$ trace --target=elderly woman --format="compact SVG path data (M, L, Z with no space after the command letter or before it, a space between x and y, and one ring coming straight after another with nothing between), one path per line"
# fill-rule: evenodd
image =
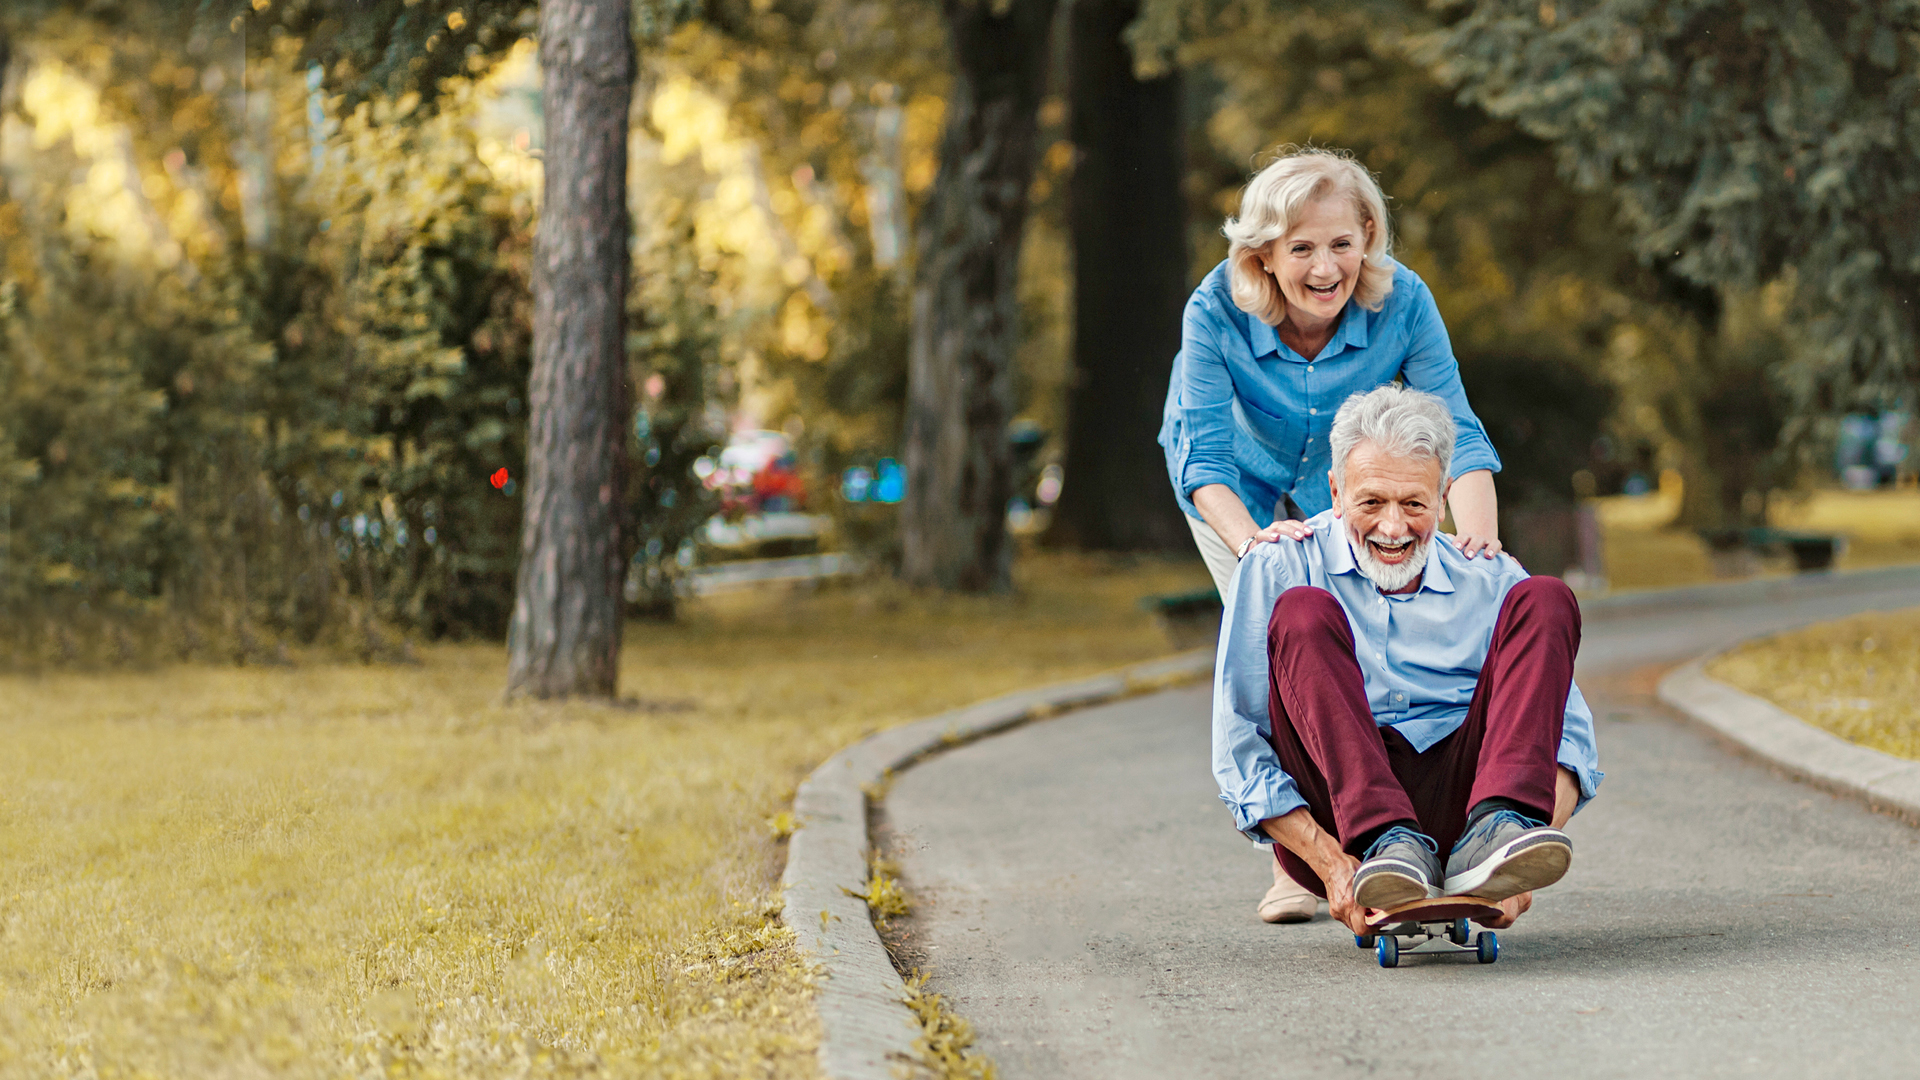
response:
M1254 543L1303 540L1312 530L1303 520L1330 508L1328 432L1337 410L1349 396L1396 380L1444 399L1458 428L1448 501L1456 531L1450 539L1465 555L1493 558L1500 552L1493 473L1500 464L1482 426L1469 407L1436 302L1421 278L1392 259L1385 199L1370 173L1346 154L1310 148L1284 152L1255 175L1243 193L1239 217L1226 220L1229 256L1202 281L1185 308L1181 351L1174 365L1160 437L1175 492L1220 593L1226 596L1238 562ZM1286 875L1275 861L1274 884L1257 909L1267 922L1306 921L1315 912L1315 898Z

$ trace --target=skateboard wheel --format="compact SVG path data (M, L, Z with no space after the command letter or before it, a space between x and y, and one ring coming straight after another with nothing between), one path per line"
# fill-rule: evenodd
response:
M1475 949L1479 964L1491 964L1497 960L1499 952L1498 938L1495 933L1489 931L1479 933L1475 941Z
M1363 949L1374 948L1376 939L1374 935L1363 935L1355 934L1355 942L1357 947Z
M1465 946L1469 940L1468 920L1464 917L1455 920L1449 925L1447 935L1449 940L1456 945Z
M1380 966L1384 968L1392 968L1397 966L1399 955L1398 940L1391 935L1381 935L1377 938L1376 951L1377 959Z

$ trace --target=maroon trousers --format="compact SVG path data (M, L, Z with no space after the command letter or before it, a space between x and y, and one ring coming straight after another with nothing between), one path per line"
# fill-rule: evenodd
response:
M1580 614L1571 590L1557 578L1533 577L1516 584L1504 600L1463 726L1420 753L1394 729L1378 726L1371 713L1347 615L1331 593L1315 587L1293 587L1282 594L1269 621L1271 743L1316 822L1356 857L1360 841L1394 821L1414 820L1439 844L1442 860L1463 831L1468 810L1483 799L1503 796L1531 809L1541 820L1550 817L1555 802L1557 754L1581 631ZM1275 843L1276 856L1293 880L1324 897L1321 880L1299 857Z

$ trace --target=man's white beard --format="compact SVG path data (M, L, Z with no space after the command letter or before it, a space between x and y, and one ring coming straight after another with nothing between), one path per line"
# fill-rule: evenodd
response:
M1431 537L1412 539L1412 550L1404 561L1394 564L1384 563L1375 556L1368 542L1353 540L1350 533L1350 544L1361 572L1383 592L1397 592L1417 580L1423 571L1430 553ZM1367 539L1388 546L1386 538L1373 534Z

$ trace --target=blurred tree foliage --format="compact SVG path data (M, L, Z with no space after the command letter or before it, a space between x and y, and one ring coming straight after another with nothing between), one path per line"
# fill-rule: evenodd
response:
M714 0L704 14L643 56L646 136L637 184L684 218L692 268L707 276L714 307L715 392L731 396L745 418L795 434L814 507L837 516L841 543L888 561L897 555L896 507L839 500L836 479L848 467L899 456L906 381L910 226L933 180L947 83L938 10L931 3L864 0L756 3Z
M1920 59L1920 5L1907 0L1740 0L1556 0L1550 3L1483 0L1456 8L1457 19L1420 46L1464 97L1554 143L1569 174L1585 188L1610 190L1620 200L1637 249L1700 285L1735 291L1786 282L1804 338L1779 371L1803 411L1828 414L1854 408L1912 407L1920 377L1913 298L1920 284Z
M174 649L265 661L304 642L398 656L401 634L499 634L512 599L528 354L527 261L541 174L537 90L521 40L532 4L510 0L276 0L272 3L17 0L0 13L0 186L0 590L9 649L22 660ZM1375 0L1333 9L1280 0L1144 0L1131 36L1142 71L1183 68L1193 280L1225 253L1218 227L1259 155L1286 141L1351 147L1393 197L1398 255L1434 286L1467 378L1508 462L1502 498L1515 507L1614 489L1629 470L1684 467L1691 524L1752 521L1760 491L1793 481L1768 454L1812 410L1899 404L1913 384L1906 178L1907 8L1883 2L1833 8L1688 2L1484 4L1435 13L1411 0ZM930 0L643 0L634 10L643 49L630 167L636 267L629 304L634 518L642 537L628 591L638 610L665 615L713 496L689 475L737 415L796 436L815 506L838 516L842 543L883 557L897 552L893 508L837 498L841 470L901 455L915 221L933 185L951 80L939 7ZM1038 109L1040 159L1021 267L1017 415L1059 435L1070 381L1071 266L1064 197L1076 158L1058 82Z
M653 619L671 619L676 613L677 588L689 565L695 531L717 510L717 496L694 480L694 463L712 453L723 432L717 408L724 399L719 389L721 322L712 290L713 274L699 265L690 200L652 186L635 221L639 236L628 322L636 399L629 456L635 477L631 497L637 548L626 591L636 614Z
M141 651L160 637L182 652L273 660L283 645L322 642L370 655L399 655L398 628L433 634L498 633L509 605L518 514L512 487L496 491L487 476L519 461L528 336L524 279L532 200L494 182L474 132L475 83L449 81L445 109L422 119L415 96L365 101L337 119L289 40L252 59L239 35L186 22L180 36L57 15L17 39L4 117L4 324L0 326L0 451L7 456L4 594L12 649L20 660Z
M527 263L539 189L538 74L508 3L464 11L482 30L453 67L367 64L367 43L332 37L325 20L354 5L276 4L230 19L222 6L125 2L11 8L0 21L14 58L0 103L0 588L10 653L17 662L171 653L272 661L305 643L370 656L404 656L403 634L499 636L513 602L530 336ZM711 281L686 241L701 205L698 183L639 196L629 352L636 402L631 510L643 531L628 597L657 614L683 567L683 544L713 503L687 466L718 443L728 394ZM381 48L445 55L393 30ZM659 34L676 7L662 2L640 24Z
M1448 26L1425 37L1417 48L1465 98L1553 143L1565 170L1581 187L1615 194L1637 250L1705 293L1726 317L1764 315L1771 328L1757 335L1750 324L1731 328L1744 345L1708 351L1694 393L1715 491L1689 492L1689 515L1702 525L1753 524L1763 517L1765 487L1794 481L1793 450L1803 467L1827 441L1838 414L1853 410L1912 409L1920 379L1913 298L1920 284L1920 114L1914 105L1920 84L1920 6L1905 0L1815 3L1799 0L1510 3L1487 0L1451 8ZM1699 511L1703 497L1718 501L1718 521Z
M1148 0L1133 34L1143 64L1178 62L1207 72L1215 83L1204 114L1209 154L1196 158L1195 243L1206 265L1225 254L1217 223L1234 208L1248 169L1277 142L1347 147L1379 176L1395 220L1395 256L1421 274L1435 292L1477 407L1492 430L1507 469L1499 479L1503 506L1567 502L1577 494L1614 490L1631 471L1678 466L1688 478L1687 523L1711 528L1748 514L1760 492L1784 479L1768 468L1781 412L1761 371L1783 350L1778 303L1725 303L1622 234L1620 204L1609 189L1589 190L1563 177L1555 147L1518 124L1463 101L1432 72L1424 44L1437 24L1425 5L1381 0L1336 10L1275 0ZM1588 399L1569 413L1566 394ZM1744 413L1741 424L1730 425L1729 408Z

